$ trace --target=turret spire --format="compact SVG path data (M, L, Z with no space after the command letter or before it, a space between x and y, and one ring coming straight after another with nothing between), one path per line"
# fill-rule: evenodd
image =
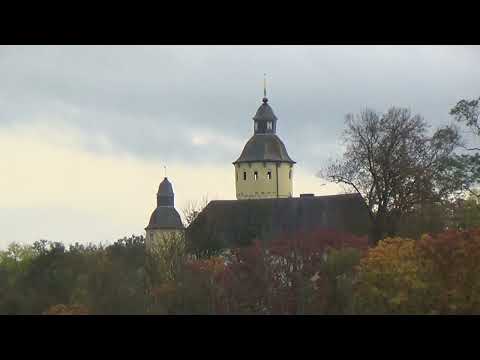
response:
M169 206L173 207L174 205L174 194L173 190L172 185L168 180L166 176L161 183L160 182L159 189L157 195L157 206Z
M266 99L266 73L264 73L264 96Z

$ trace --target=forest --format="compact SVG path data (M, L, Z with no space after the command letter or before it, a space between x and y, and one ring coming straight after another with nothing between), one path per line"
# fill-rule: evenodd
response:
M319 177L343 185L346 190L361 195L370 214L371 232L362 237L326 229L281 236L267 242L257 239L246 246L233 249L204 249L192 252L192 245L181 235L168 236L154 252L145 253L145 237L132 235L108 245L96 244L66 246L59 242L40 240L31 245L11 244L0 253L0 314L95 315L124 314L233 314L333 315L354 314L479 314L480 307L480 193L477 189L480 167L479 149L468 143L480 135L479 100L461 100L450 111L455 123L431 131L427 122L419 115L412 115L409 109L393 107L383 114L367 109L355 115L347 115L343 137L346 147L344 155L321 168ZM200 209L191 209L187 222L192 222ZM468 142L462 135L462 129L471 132Z

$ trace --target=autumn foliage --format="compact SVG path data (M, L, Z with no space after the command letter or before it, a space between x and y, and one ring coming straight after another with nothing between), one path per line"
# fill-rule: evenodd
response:
M343 253L344 263L357 262L361 251L367 247L367 239L350 235L324 230L314 232L281 237L268 243L256 241L252 246L233 250L227 258L227 264L224 271L218 275L216 279L221 289L218 312L240 314L299 314L336 312L335 301L339 291L339 281L353 266L331 266L330 260L334 258L339 259Z
M434 236L423 235L417 246L419 256L422 262L423 273L425 281L428 285L429 295L429 301L431 305L431 313L448 314L480 314L480 229L464 231L447 231Z
M59 304L51 307L45 312L44 311L44 315L88 315L89 313L88 309L83 305L71 305Z
M355 292L356 310L361 313L385 313L394 314L422 312L420 305L415 299L423 299L422 292L426 286L421 275L420 264L417 252L416 241L411 239L393 238L387 238L379 242L376 247L370 249L366 255L361 261L358 270L358 276L355 286Z
M417 241L409 239L393 238L384 239L375 247L369 250L358 267L358 277L355 287L355 301L357 313L403 314L480 314L480 265L478 261L480 254L480 229L465 231L445 231L434 236L426 234Z
M368 241L366 237L361 237L324 230L280 237L271 241L256 241L250 246L227 251L221 256L200 259L185 257L183 265L177 270L174 281L164 281L153 287L151 293L153 301L150 313L165 314L301 314L328 313L345 313L352 307L342 306L351 300L350 286L354 265L358 264L362 252L366 250Z
M61 315L101 314L406 314L479 314L480 308L480 228L463 231L450 230L414 239L396 237L383 239L374 247L368 247L366 238L324 230L279 237L270 241L257 240L251 246L225 251L219 256L199 258L187 253L181 242L170 243L168 251L153 259L148 268L145 260L142 238L124 239L106 248L72 246L68 250L57 244L37 243L34 248L12 246L0 255L0 313L9 313Z

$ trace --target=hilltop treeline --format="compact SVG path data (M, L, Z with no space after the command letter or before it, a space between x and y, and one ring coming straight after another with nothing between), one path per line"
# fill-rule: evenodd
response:
M119 240L110 246L77 244L66 247L61 243L42 240L30 245L11 244L6 251L0 252L0 314L42 314L55 305L79 306L78 311L86 311L101 314L128 313L136 314L143 312L144 294L144 274L145 254L143 237L132 236L132 237Z
M6 251L0 251L0 314L379 314L417 313L424 314L479 313L480 307L480 269L477 262L480 251L480 230L475 230L480 224L480 205L471 198L447 212L450 230L432 231L432 235L388 238L380 241L376 246L369 246L367 238L323 230L310 233L300 233L293 237L283 237L267 243L256 241L250 246L201 257L189 253L182 236L170 237L158 251L146 256L144 237L137 236L121 239L109 246L76 244L66 247L61 243L41 240L31 245L11 244ZM426 229L429 225L428 221L420 225ZM413 231L409 226L404 231Z

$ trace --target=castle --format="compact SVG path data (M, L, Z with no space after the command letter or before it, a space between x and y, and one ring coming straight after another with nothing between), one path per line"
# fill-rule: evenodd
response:
M357 194L346 194L326 196L315 196L311 194L301 194L299 198L293 198L293 167L296 162L291 159L284 144L276 133L277 119L264 92L262 103L253 118L253 135L247 142L238 159L233 162L235 173L236 200L223 200L211 201L185 230L178 213L174 207L174 195L171 183L166 177L161 183L157 195L157 205L146 228L146 244L147 250L163 237L177 233L185 234L198 248L211 247L219 249L247 245L254 239L269 239L281 234L327 229L353 233L359 235L364 235L368 233L369 215L362 198Z

